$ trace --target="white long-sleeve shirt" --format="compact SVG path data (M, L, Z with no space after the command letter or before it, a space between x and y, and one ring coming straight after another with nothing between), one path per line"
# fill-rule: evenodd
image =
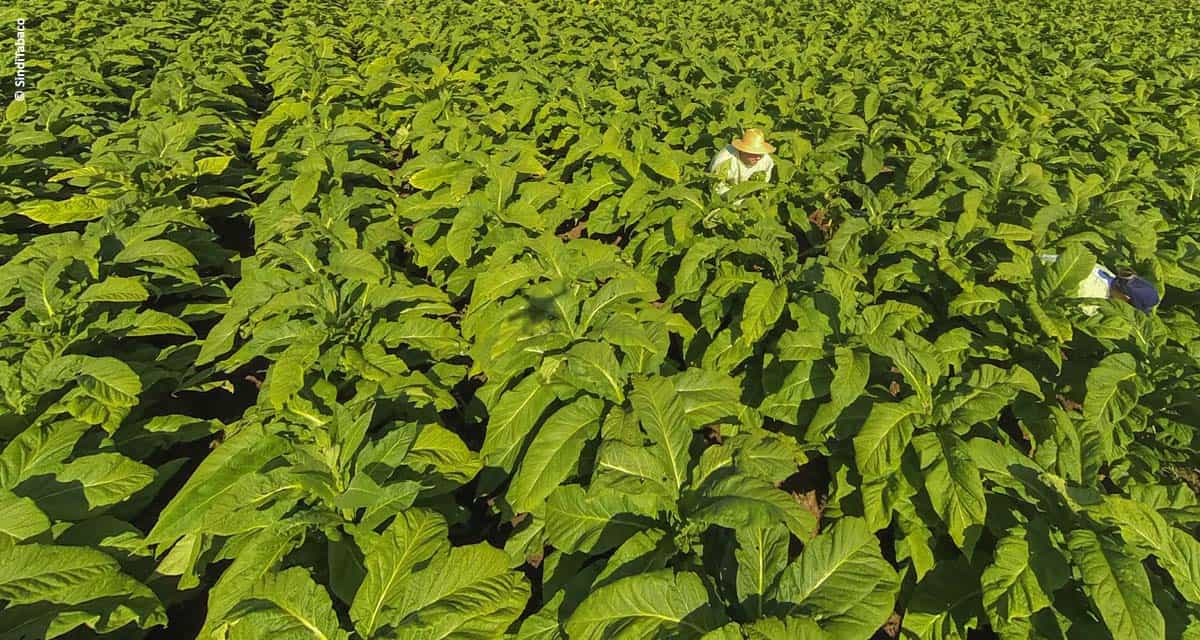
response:
M1097 263L1091 273L1081 281L1078 287L1076 297L1081 298L1090 298L1107 299L1109 295L1109 288L1115 276L1112 271ZM1081 305L1081 310L1090 317L1098 311L1098 307L1094 305ZM1042 260L1046 262L1056 262L1059 256L1054 254L1041 255Z
M759 161L752 166L746 166L740 159L737 151L732 145L728 145L715 155L710 165L709 171L723 178L722 182L718 183L716 187L717 192L722 195L728 191L732 185L744 182L756 173L765 172L765 179L769 182L772 176L772 171L775 163L769 154L763 154Z

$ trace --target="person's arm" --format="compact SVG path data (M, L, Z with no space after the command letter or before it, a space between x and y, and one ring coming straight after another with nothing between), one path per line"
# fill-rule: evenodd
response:
M733 167L731 163L735 159L729 154L727 150L723 149L714 157L709 169L710 173L719 178L715 188L718 194L724 195L731 187L730 182Z

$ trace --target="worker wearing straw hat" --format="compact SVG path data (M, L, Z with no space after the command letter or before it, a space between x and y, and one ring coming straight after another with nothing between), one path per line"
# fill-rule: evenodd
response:
M724 194L735 184L745 182L756 173L764 173L765 181L770 181L774 163L769 154L775 152L775 147L766 141L762 131L756 128L744 130L742 137L734 140L714 156L709 171L722 179L716 186L717 193Z

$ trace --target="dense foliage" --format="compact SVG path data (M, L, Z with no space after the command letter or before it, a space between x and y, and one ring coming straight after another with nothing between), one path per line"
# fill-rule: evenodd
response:
M1183 0L653 1L356 0L54 0L0 10L7 52L17 17L27 19L28 101L7 103L0 137L0 637L400 638L765 639L966 638L1200 639L1200 12ZM778 145L774 183L748 182L719 198L705 169L713 152L752 125ZM1135 269L1159 285L1164 302L1148 316L1113 300L1084 315L1074 291L1096 263Z

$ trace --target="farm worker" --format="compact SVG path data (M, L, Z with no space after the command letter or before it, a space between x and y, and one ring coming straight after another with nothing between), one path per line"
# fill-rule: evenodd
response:
M769 154L775 152L775 147L767 143L761 130L756 128L745 129L741 138L735 139L715 155L708 170L722 180L716 186L717 193L724 195L733 185L747 181L753 174L764 173L766 181L770 182L774 163Z
M1160 297L1154 285L1147 280L1136 275L1132 271L1124 270L1116 274L1102 265L1097 264L1089 275L1079 284L1077 298L1108 298L1126 301L1144 313L1149 313L1151 309L1159 303ZM1084 305L1080 308L1088 316L1094 315L1099 308L1094 305ZM1057 255L1041 255L1043 261L1054 262L1058 259Z

